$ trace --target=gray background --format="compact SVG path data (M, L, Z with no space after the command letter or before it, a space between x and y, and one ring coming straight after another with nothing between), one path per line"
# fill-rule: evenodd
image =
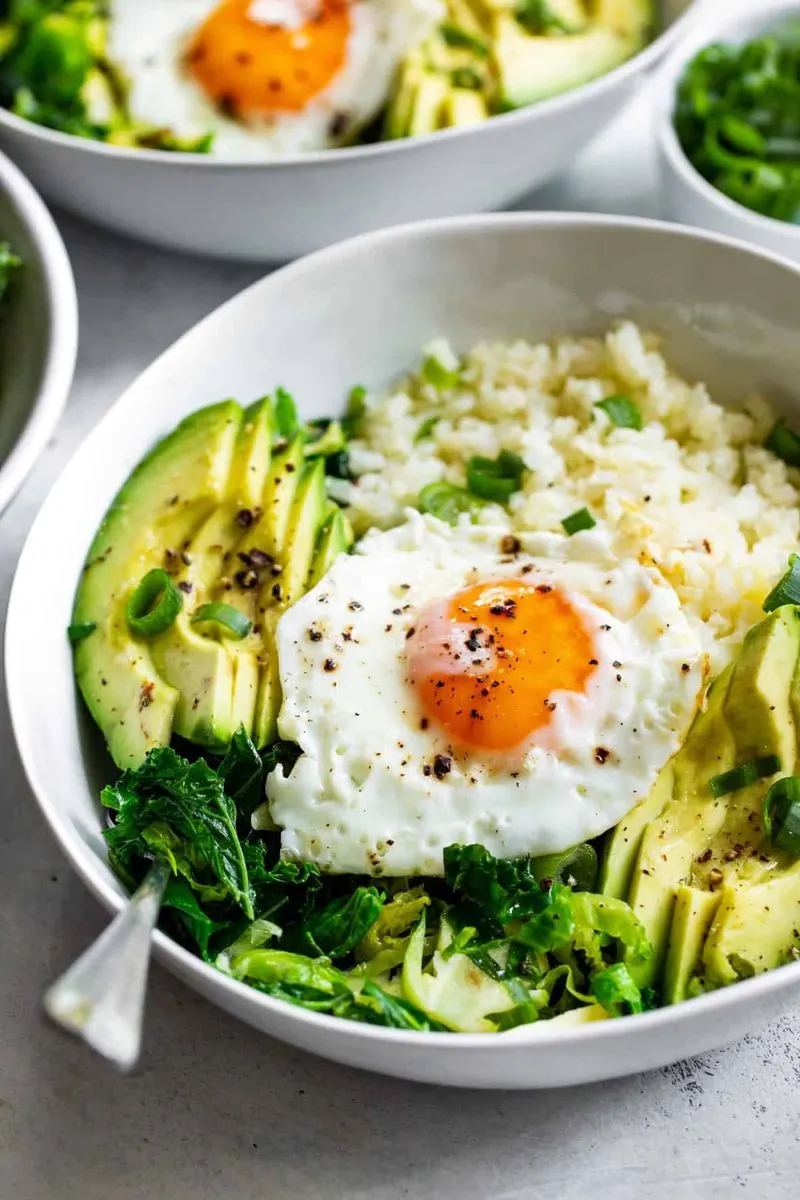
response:
M62 859L26 787L11 739L4 699L0 711L0 932L0 1200L282 1200L287 1197L351 1200L442 1197L448 1200L537 1200L545 1192L549 1200L751 1196L769 1200L794 1193L800 1160L800 1019L791 1017L723 1051L645 1076L570 1091L537 1093L461 1093L380 1079L315 1060L242 1027L155 968L151 981L145 1053L135 1078L118 1078L85 1049L45 1024L40 1011L40 994L100 930L106 918ZM0 523L0 605L5 606L12 570L31 520L48 487L83 435L144 366L203 315L260 275L259 269L180 258L107 236L68 218L60 218L77 275L82 325L78 371L66 418L25 490ZM592 209L659 215L644 100L640 99L567 178L531 200L530 207Z

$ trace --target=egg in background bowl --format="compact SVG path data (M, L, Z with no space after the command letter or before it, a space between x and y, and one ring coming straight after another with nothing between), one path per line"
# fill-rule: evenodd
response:
M123 75L128 90L127 103L132 120L156 127L167 127L181 139L213 134L215 156L249 159L323 149L347 143L376 117L385 104L399 62L441 17L440 0L172 0L114 0L109 25L107 57Z

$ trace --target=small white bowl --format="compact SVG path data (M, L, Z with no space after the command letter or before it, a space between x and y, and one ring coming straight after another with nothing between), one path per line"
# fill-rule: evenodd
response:
M746 240L773 252L800 262L800 227L760 215L733 201L706 181L687 158L674 129L673 118L677 88L688 64L701 49L716 41L744 43L768 31L788 18L800 18L800 3L783 1L763 3L759 1L744 11L740 8L710 20L701 18L688 36L680 42L659 71L654 90L657 141L662 188L667 214L674 220Z
M256 162L225 161L202 155L126 149L50 131L0 109L0 145L9 152L47 197L84 217L122 233L175 249L206 255L265 262L285 261L341 239L401 222L501 208L569 166L583 147L612 121L669 47L685 32L703 0L659 0L664 30L646 49L600 79L565 94L470 127L457 128L426 136Z
M247 401L282 382L298 399L305 419L337 412L354 380L379 388L408 369L430 337L441 333L462 351L480 339L534 339L602 332L617 317L629 316L663 335L668 358L685 377L706 381L716 399L735 401L754 389L781 400L791 418L800 419L800 347L794 321L800 305L800 269L738 243L678 226L621 218L558 214L515 214L431 222L372 234L321 252L264 279L204 320L143 373L92 431L47 497L22 552L11 594L6 627L5 664L12 723L25 770L45 817L75 869L108 910L118 911L126 899L107 862L98 795L113 773L101 739L78 699L65 632L84 558L97 524L126 475L149 448L189 411L228 395ZM550 1030L547 1022L499 1035L413 1033L350 1022L291 1006L230 979L157 931L153 944L158 957L190 986L255 1028L337 1061L420 1081L478 1087L528 1088L581 1083L646 1070L707 1050L779 1015L800 998L800 962L674 1007L575 1029ZM54 585L41 587L42 561Z
M78 309L74 279L64 243L48 210L30 183L6 157L0 154L0 241L8 241L22 260L23 267L0 323L0 514L10 502L53 433L63 411L72 382L78 343Z

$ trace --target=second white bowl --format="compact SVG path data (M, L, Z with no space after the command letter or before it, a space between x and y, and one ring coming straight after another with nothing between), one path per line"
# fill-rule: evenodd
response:
M582 148L616 116L645 75L684 31L702 0L661 0L663 32L647 49L599 80L553 99L476 125L416 138L253 163L224 162L208 156L125 149L53 132L0 110L0 142L48 197L85 217L123 233L179 250L254 261L284 261L346 237L398 223L424 218L465 214L504 206L568 166Z
M794 0L753 4L751 0L746 7L716 7L714 19L702 18L687 38L681 41L660 70L655 87L657 139L663 195L666 213L674 220L743 239L800 262L800 227L760 215L731 200L704 179L688 159L679 142L673 123L677 87L689 63L701 49L715 42L745 43L765 33L790 18L800 19L800 3Z

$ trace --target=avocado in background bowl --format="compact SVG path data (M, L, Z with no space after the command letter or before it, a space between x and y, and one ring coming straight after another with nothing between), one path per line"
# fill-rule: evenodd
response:
M249 9L246 21L232 4L209 7L207 26L190 18L176 45L148 75L165 41L172 45L172 24L162 31L145 12L140 23L139 41L152 55L130 53L123 64L115 56L115 28L136 28L128 12L116 11L104 0L54 0L46 4L13 4L0 27L0 103L14 115L61 133L122 147L235 157L244 149L249 157L266 158L351 145L362 139L407 138L482 122L493 115L533 104L581 86L617 68L645 47L657 31L654 0L442 0L439 11L416 8L412 0L391 0L375 8L382 23L371 31L355 19L342 53L330 78L318 61L326 46L313 43L314 25L298 12L306 44L287 44L282 25L269 26ZM194 60L219 41L217 30L224 33L232 53L220 48L219 60L207 78L194 70ZM271 98L290 87L289 79L318 78L315 90L286 101ZM369 74L357 60L356 35L377 37ZM264 74L258 109L253 107L253 72ZM313 112L321 104L330 108L331 117L320 125ZM326 21L331 14L322 6L313 21ZM116 33L117 55L123 35Z

